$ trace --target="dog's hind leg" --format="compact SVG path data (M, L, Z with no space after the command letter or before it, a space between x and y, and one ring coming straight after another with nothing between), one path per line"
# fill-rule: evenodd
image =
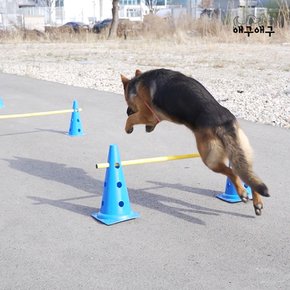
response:
M235 187L238 194L244 203L248 201L248 196L246 191L240 179L233 171L230 167L226 165L227 160L227 156L223 145L219 139L215 137L211 130L203 130L198 132L194 132L196 137L197 145L198 150L202 160L207 167L216 173L220 173L227 176L231 181Z
M238 194L243 202L247 202L248 201L248 197L247 192L244 187L239 177L233 173L233 170L225 164L223 163L218 163L212 167L207 166L215 172L223 174L227 176L231 181L235 187L237 191Z
M252 190L253 200L253 204L256 216L257 215L261 215L263 207L263 204L261 196L256 191Z

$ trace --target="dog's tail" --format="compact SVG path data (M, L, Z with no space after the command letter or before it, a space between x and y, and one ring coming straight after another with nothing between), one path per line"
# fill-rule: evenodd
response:
M270 197L267 187L263 181L255 174L252 168L252 149L249 143L248 139L242 130L238 125L236 121L235 121L222 126L217 128L216 133L219 138L223 144L227 153L230 163L235 174L237 174L242 180L244 182L251 187L251 189L257 192L261 195L266 197Z

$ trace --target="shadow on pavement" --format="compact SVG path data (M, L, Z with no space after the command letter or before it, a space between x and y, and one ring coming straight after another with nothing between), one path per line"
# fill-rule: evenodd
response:
M101 196L103 189L103 182L95 179L88 175L83 169L71 167L68 167L64 164L20 157L15 157L15 159L3 159L8 162L10 167L16 170L21 171L33 176L52 181L57 182L71 186L81 191L86 191L92 195L78 197L74 197L66 199L60 199L56 200L37 196L28 196L28 198L34 200L37 204L46 204L84 215L89 215L98 209L78 204L72 202L88 198L92 198L96 196ZM151 181L147 181L155 186L144 189L134 189L128 188L130 199L132 203L158 211L162 213L167 214L194 224L205 225L205 223L199 216L206 215L217 216L222 214L250 219L254 218L254 216L241 214L228 211L214 209L186 202L179 199L150 192L149 191L155 190L161 188L166 188L184 191L194 194L209 196L213 196L218 192L199 188L194 188L177 184L172 184L163 182ZM197 217L191 215L197 215Z

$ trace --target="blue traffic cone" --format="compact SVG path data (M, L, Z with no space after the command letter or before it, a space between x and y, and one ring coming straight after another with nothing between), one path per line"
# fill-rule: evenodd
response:
M4 107L4 104L2 99L0 97L0 109Z
M70 126L69 131L69 135L72 136L80 136L84 135L81 122L78 105L77 101L75 100L73 103L73 109L74 111L72 112Z
M231 203L235 203L240 202L242 201L237 192L235 187L229 178L227 178L226 183L225 193L220 194L216 195L216 197L224 201ZM252 199L252 193L251 188L247 185L243 183L243 185L246 190L248 194L248 198L251 199Z
M138 213L132 211L130 204L128 192L121 164L121 161L117 145L110 145L108 159L109 166L106 171L106 175L104 185L101 207L99 213L93 213L92 216L96 219L107 225L110 225L121 222L139 217Z

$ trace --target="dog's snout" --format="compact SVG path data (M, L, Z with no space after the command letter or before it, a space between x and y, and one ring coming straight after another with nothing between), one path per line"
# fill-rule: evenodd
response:
M129 116L133 114L134 114L134 112L129 106L127 109L127 115Z

